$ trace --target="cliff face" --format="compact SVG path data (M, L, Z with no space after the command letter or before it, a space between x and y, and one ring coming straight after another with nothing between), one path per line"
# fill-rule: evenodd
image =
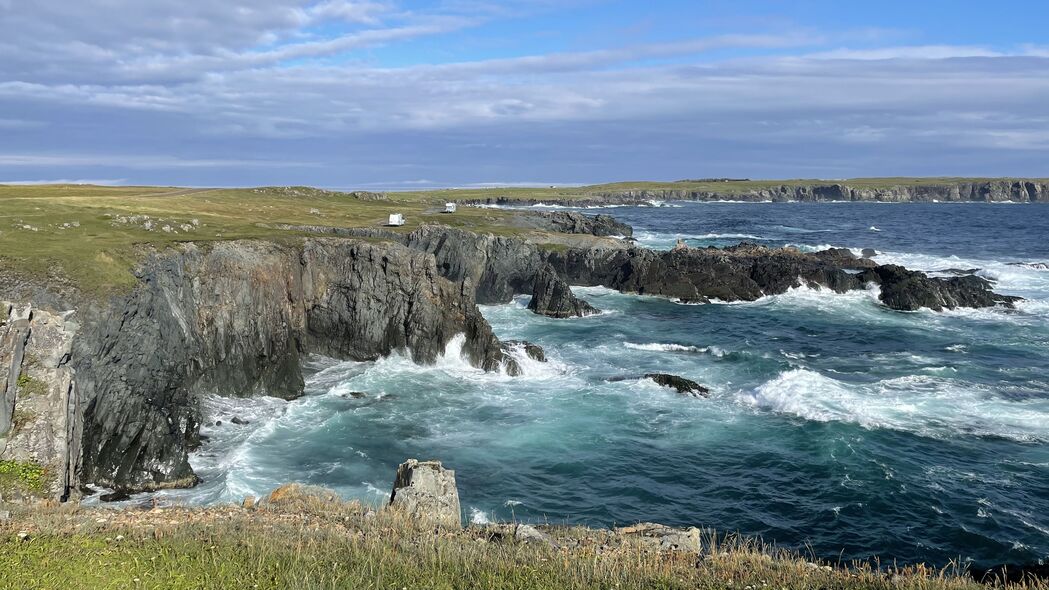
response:
M75 372L69 363L72 343L79 327L71 312L55 313L34 309L30 306L0 302L0 459L44 467L40 480L7 492L16 496L41 496L62 498L73 483L79 466L81 426Z
M140 272L141 285L129 295L105 305L82 308L82 327L62 361L74 370L83 423L81 481L134 491L191 485L196 481L186 455L197 441L201 393L246 396L264 394L293 399L303 392L301 364L305 354L316 353L342 359L369 360L405 349L417 363L432 363L456 334L466 333L465 355L473 365L494 371L505 361L500 344L477 309L470 289L439 276L432 257L396 244L375 245L344 239L313 239L296 246L257 242L227 242L204 248L192 245L153 255ZM78 432L63 432L61 438L66 446L79 444ZM12 323L11 337L4 342L22 339L23 326Z
M594 191L581 198L561 201L555 198L530 199L515 199L495 198L476 202L476 204L503 205L550 204L557 203L578 206L643 203L647 201L686 200L700 201L731 200L755 202L766 201L786 202L855 201L900 202L1001 202L1005 201L1049 203L1049 183L1022 179L1001 179L987 181L934 184L903 184L872 188L841 183L790 184L740 191L732 189L732 183L725 183L725 190L691 190L687 189Z

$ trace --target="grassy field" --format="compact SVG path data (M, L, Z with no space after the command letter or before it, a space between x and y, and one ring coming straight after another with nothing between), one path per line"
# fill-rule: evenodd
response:
M874 570L868 565L819 564L800 556L739 539L705 539L701 551L663 551L629 539L616 541L612 532L573 528L550 530L559 546L515 541L512 524L471 527L463 531L440 531L386 511L376 513L356 502L301 502L252 510L232 506L203 509L93 510L68 507L22 509L0 526L0 588L156 588L173 589L238 588L283 589L372 588L419 589L507 588L554 590L596 588L714 589L759 590L826 588L877 589L976 590L983 587L953 568L938 570L921 567ZM1049 588L1032 584L1013 588Z
M437 222L483 231L509 231L503 223L507 212L462 207L454 216L441 214L443 197L391 194L387 200L366 200L347 194L302 188L224 189L187 189L156 187L108 187L69 185L46 186L0 186L0 268L28 278L68 281L88 293L101 295L122 290L135 282L130 271L145 253L145 245L162 248L180 242L203 242L249 238L296 239L305 233L275 229L280 224L346 227L381 227L393 212L405 213L406 225L397 231L411 231L423 223Z

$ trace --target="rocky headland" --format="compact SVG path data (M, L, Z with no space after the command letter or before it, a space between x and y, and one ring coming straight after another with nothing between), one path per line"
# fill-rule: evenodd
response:
M685 302L750 301L803 285L837 292L878 287L883 304L897 310L1011 306L1015 298L994 293L988 280L969 275L940 279L896 266L884 266L841 249L815 253L745 244L729 248L677 248L671 251L652 251L615 236L628 236L631 229L610 218L563 213L524 215L516 222L542 233L541 239L529 233L499 235L429 224L407 233L374 228L295 226L294 231L322 236L288 240L239 240L181 244L152 252L136 271L136 284L129 292L99 300L31 281L8 281L1 290L0 330L0 458L14 466L42 466L40 478L4 487L5 499L33 496L75 498L83 486L99 486L129 492L195 485L197 481L187 454L199 444L202 395L296 397L303 393L303 357L314 354L340 359L373 360L400 350L419 363L433 363L455 336L464 335L463 353L468 362L487 371L521 372L512 352L519 349L538 360L544 351L528 343L501 343L477 308L477 303L506 303L516 294L533 293L533 311L561 319L595 312L567 286L602 286L624 292L669 297ZM691 395L705 395L704 386L660 376L652 378Z

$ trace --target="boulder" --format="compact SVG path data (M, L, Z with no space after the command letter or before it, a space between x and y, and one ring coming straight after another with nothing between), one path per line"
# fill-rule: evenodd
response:
M546 266L536 275L533 287L532 297L527 308L537 314L555 318L561 318L580 317L599 313L600 312L588 303L576 297L572 292L569 286L550 266Z
M650 373L643 376L652 380L661 386L673 388L680 393L696 397L708 397L710 390L696 382L679 376L662 373Z
M409 459L398 467L389 506L413 518L431 522L443 527L458 529L462 526L461 511L454 471L445 469L440 461L420 461L416 459Z
M871 248L864 248L861 253L862 258L866 258L868 259L878 255L878 253L875 249Z

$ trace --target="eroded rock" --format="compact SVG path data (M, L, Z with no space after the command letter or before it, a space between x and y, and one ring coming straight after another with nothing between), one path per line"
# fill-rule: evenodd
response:
M576 297L572 292L568 284L549 267L544 267L535 278L531 299L527 308L537 314L555 318L562 318L579 317L601 313L588 303Z
M457 529L462 526L460 505L454 471L445 469L440 461L420 461L416 459L409 459L398 467L389 506L413 518L431 522L440 526Z

